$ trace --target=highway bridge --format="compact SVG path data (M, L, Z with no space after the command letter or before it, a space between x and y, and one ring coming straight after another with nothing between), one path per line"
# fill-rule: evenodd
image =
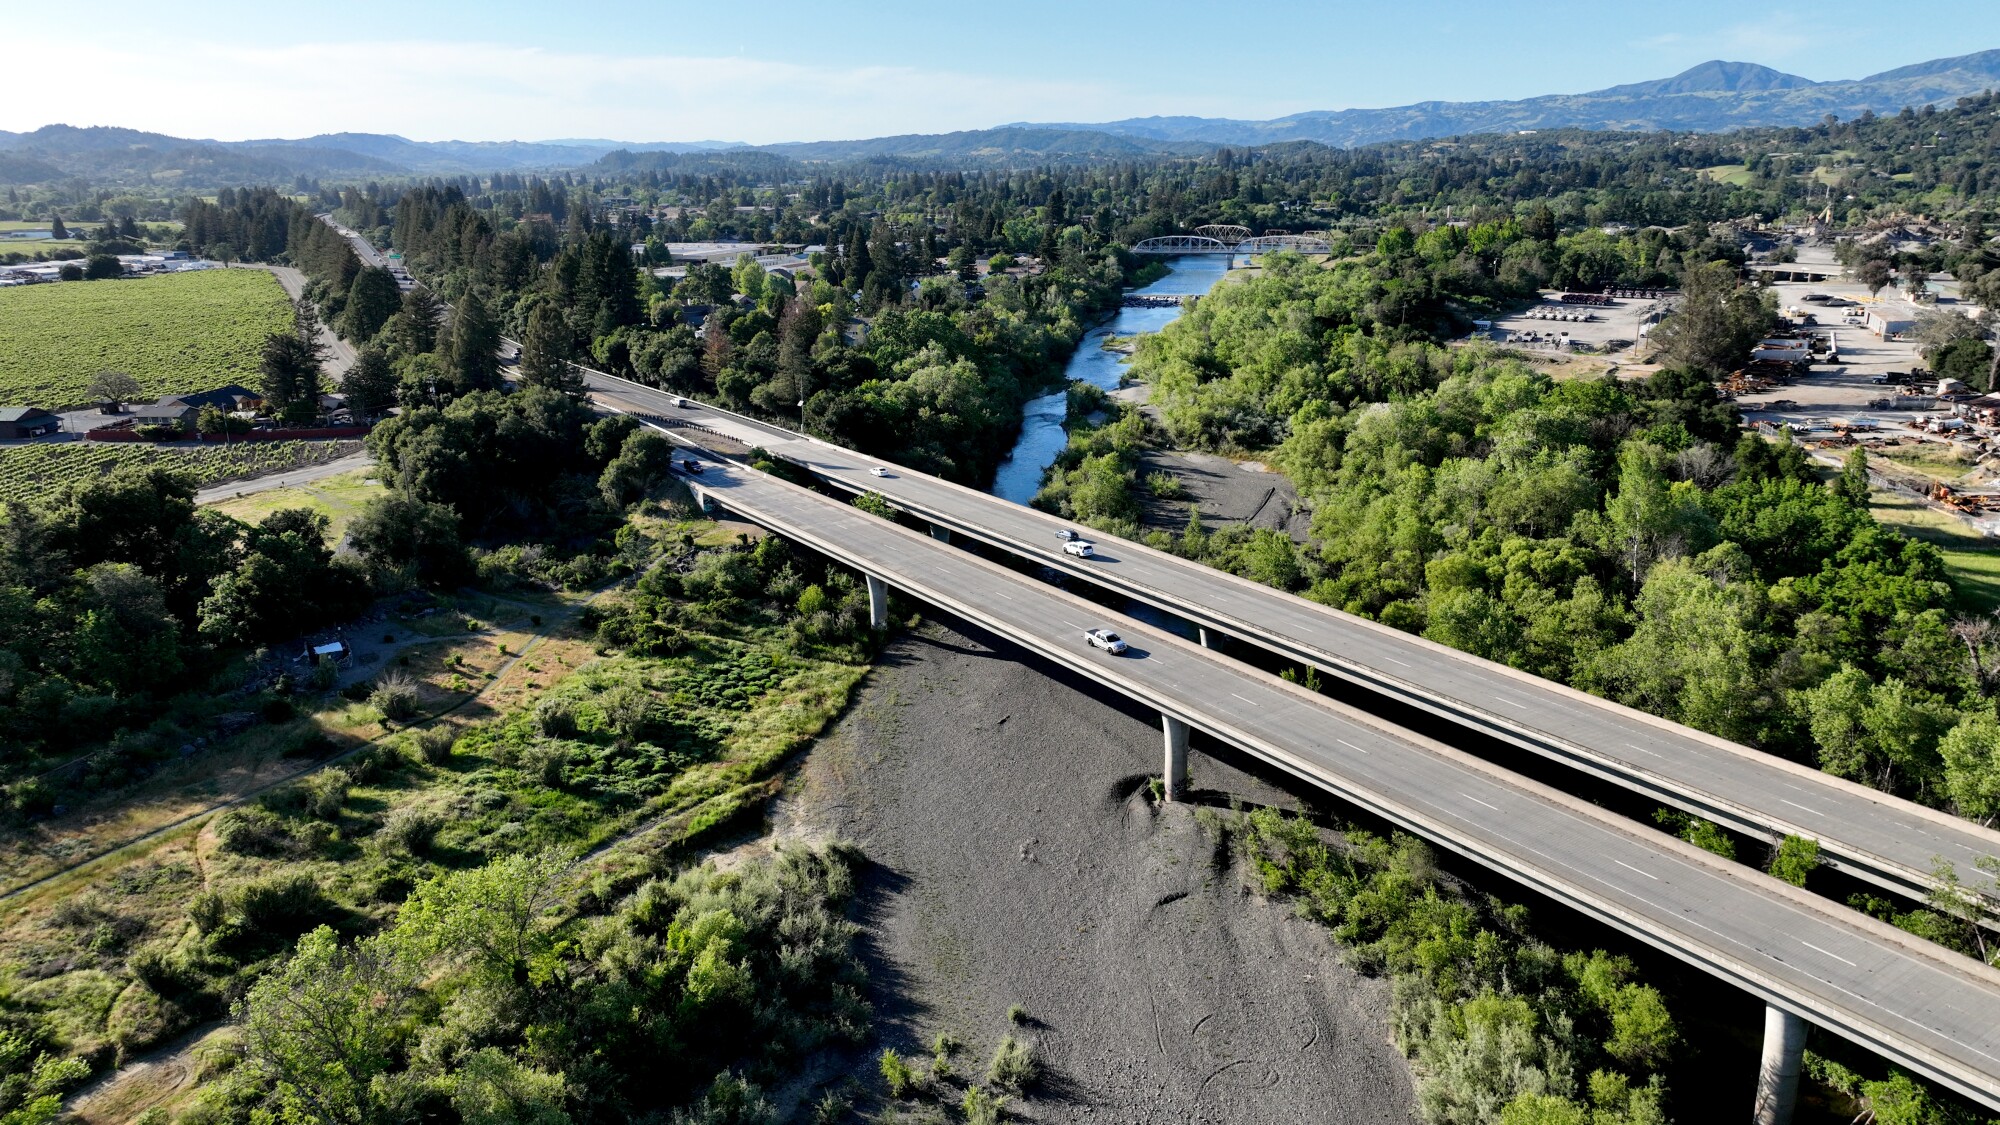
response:
M594 372L588 376L596 389L637 396L677 422L698 423L800 465L838 489L880 492L890 504L939 528L1109 589L1197 625L1204 639L1232 637L1637 792L1645 797L1763 839L1792 835L1818 840L1823 862L1919 902L1934 888L1934 860L1942 857L1967 874L1981 856L2000 855L1999 832L1370 621L1130 541L1092 534L1118 563L1065 556L1056 535L1068 521L904 468L883 479L867 474L876 459L702 404L669 409L669 396Z
M687 478L700 501L760 524L865 575L880 626L891 589L945 610L1161 713L1169 790L1183 784L1189 732L1196 729L1687 962L1766 1001L1769 1016L1756 1119L1781 1123L1789 1114L1807 1022L1828 1029L1988 1106L2000 1105L2000 972L1833 903L1437 742L1404 731L1206 647L1114 613L1043 582L813 491L714 457L710 471ZM660 424L681 411L702 427L735 425L727 415L673 405L655 392L616 383L596 387L601 407L629 412L685 440L681 427ZM1084 646L1084 629L1109 625L1134 646L1124 657ZM1127 566L1135 557L1123 542L1100 541L1104 567ZM892 468L884 487L909 477Z
M870 476L875 461L805 436L585 369L599 406L760 445L841 489L876 492L934 529L930 539L813 492L736 465L693 479L700 495L863 573L880 627L892 585L1161 711L1168 795L1184 785L1189 731L1198 729L1715 975L1767 1002L1765 1057L1753 1116L1762 1125L1788 1120L1808 1020L1985 1105L2000 1109L2000 972L1835 904L1254 669L1207 647L1214 632L1229 634L1744 831L1812 836L1834 863L1889 888L1917 895L1931 887L1929 856L1961 862L2000 852L2000 834L1202 566L1108 537L1097 560L1075 560L1057 551L1056 518L905 469ZM1201 630L1195 645L942 543L956 533L1180 615ZM1119 659L1083 647L1082 629L1108 623L1134 642L1135 654Z

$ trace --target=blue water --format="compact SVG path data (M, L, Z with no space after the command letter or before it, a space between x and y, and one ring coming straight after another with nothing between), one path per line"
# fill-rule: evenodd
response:
M1016 446L997 471L990 493L1016 503L1027 504L1039 489L1045 472L1068 443L1064 424L1067 402L1066 391L1059 391L1030 401L1024 408L1022 432ZM1084 381L1109 391L1118 387L1128 356L1101 348L1106 336L1130 337L1159 331L1181 315L1179 308L1124 308L1108 323L1087 332L1065 369L1066 381ZM1147 295L1197 295L1205 293L1227 273L1228 259L1217 256L1186 256L1173 258L1168 276L1134 292Z

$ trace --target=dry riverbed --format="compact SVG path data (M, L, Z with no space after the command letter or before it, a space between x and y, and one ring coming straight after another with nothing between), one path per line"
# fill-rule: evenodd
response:
M1188 806L1155 807L1145 782L1161 766L1158 721L984 635L929 623L892 643L844 719L807 756L773 813L774 840L847 838L872 861L863 891L879 1041L927 1063L936 1035L946 1032L965 1044L952 1066L960 1076L980 1076L1000 1037L1010 1031L1033 1042L1046 1077L1008 1110L1025 1121L1184 1122L1413 1121L1409 1067L1389 1042L1387 985L1344 969L1323 931L1247 890L1241 872L1218 864L1214 838ZM1196 753L1191 770L1198 801L1292 803L1271 785ZM882 1087L871 1055L852 1064L877 1108ZM1026 1019L1010 1026L1009 1009L1018 1004Z

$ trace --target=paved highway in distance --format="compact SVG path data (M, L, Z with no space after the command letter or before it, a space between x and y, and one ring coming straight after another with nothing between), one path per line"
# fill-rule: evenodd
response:
M691 480L722 506L1217 737L1389 820L1588 914L1990 1106L2000 1107L2000 971L1468 755L1395 728L1259 670L822 495L740 466L717 465ZM1130 655L1116 657L1085 647L1081 633L1109 624L1134 645ZM644 409L628 394L606 393L603 405Z
M692 401L675 408L669 394L591 371L591 385L674 423L699 425L766 448L849 490L873 490L915 516L1063 572L1087 579L1204 626L1264 647L1751 835L1797 835L1818 840L1827 863L1919 900L1931 886L1934 858L1949 860L1963 876L1981 856L2000 855L2000 832L1820 772L1133 542L1087 531L1101 551L1092 561L1064 556L1055 533L1069 521L904 468L882 479L866 472L876 459Z

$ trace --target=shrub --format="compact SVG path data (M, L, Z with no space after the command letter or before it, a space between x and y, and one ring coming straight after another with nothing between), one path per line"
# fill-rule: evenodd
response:
M412 856L420 855L427 851L443 826L443 817L431 809L407 807L394 811L387 819L382 830L385 844Z
M296 714L296 708L288 698L274 698L265 702L260 709L260 715L264 722L275 725L290 721Z
M231 895L233 911L240 926L253 933L295 935L327 920L336 912L336 906L313 877L303 872L277 874L239 886Z
M331 690L339 680L339 668L331 662L322 662L313 666L307 676L307 682L314 689L320 691Z
M529 748L521 755L520 768L544 787L553 789L562 785L570 759L568 748L555 744L538 744Z
M393 751L380 746L367 746L352 755L339 765L338 770L348 778L351 784L360 785L369 783L399 767L401 760Z
M252 807L233 810L225 814L218 822L215 829L220 849L234 854L259 857L274 857L292 854L297 849L297 842L281 820L265 809Z
M548 695L538 702L534 715L537 728L545 737L566 739L575 737L578 731L578 721L574 703L567 699Z
M406 721L418 714L418 700L415 680L399 672L391 672L379 678L369 697L369 702L387 719L393 721Z
M303 812L317 819L333 822L339 818L349 793L349 780L347 774L339 770L323 770L305 779L299 786L303 799Z
M996 1051L987 1073L987 1081L991 1084L1022 1092L1032 1086L1039 1076L1039 1063L1031 1044L1010 1034L1003 1037Z
M206 934L213 932L227 919L227 903L223 896L213 891L203 891L196 894L188 905L188 917L199 933Z
M449 726L437 725L415 732L411 743L423 762L433 765L441 765L450 759L455 743L455 733Z
M968 1125L999 1125L1006 1101L1005 1097L997 1097L980 1087L971 1087L966 1090L961 1106Z
M890 1096L899 1099L909 1096L914 1090L916 1075L906 1062L893 1048L883 1050L879 1064L880 1072L887 1085Z

